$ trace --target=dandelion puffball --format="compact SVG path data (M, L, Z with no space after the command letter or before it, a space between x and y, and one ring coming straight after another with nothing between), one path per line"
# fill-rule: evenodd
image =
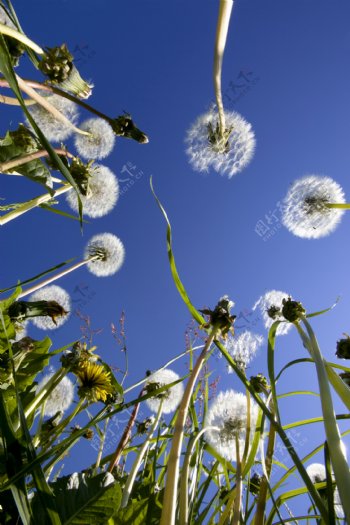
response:
M229 335L226 344L226 348L228 352L239 366L244 369L247 367L254 357L258 349L263 343L263 337L247 330L238 335ZM228 373L233 373L233 370L231 366L227 364Z
M80 156L86 159L102 159L108 156L111 152L114 146L115 140L115 135L111 126L103 118L92 118L85 121L80 125L80 129L89 133L90 135L75 134L75 146Z
M86 247L84 255L85 259L92 259L86 264L90 272L97 276L110 276L117 272L123 264L125 256L125 250L122 242L118 237L110 233L101 233L103 234L98 234L92 237ZM96 256L99 258L92 258Z
M200 116L194 123L187 132L185 142L187 146L186 152L188 155L190 163L195 171L206 172L212 167L216 171L221 174L225 174L230 178L237 173L241 171L251 160L253 156L256 142L254 133L251 124L246 121L239 113L232 111L225 111L226 130L231 130L231 131L226 141L217 141L213 140L213 135L210 130L216 132L218 121L218 116L216 108L212 107L208 112Z
M30 302L43 301L56 301L67 313L67 314L55 318L56 324L53 321L49 316L40 316L31 318L34 325L43 330L53 330L63 325L68 319L71 307L70 295L62 288L56 285L51 285L42 288L32 294L29 299Z
M162 412L166 414L174 411L182 400L184 389L181 381L175 385L157 395L146 400L146 402L150 410L157 413L161 402L162 402ZM152 388L157 389L172 383L180 379L180 377L173 371L169 369L163 369L165 370L160 370L150 375L145 385L146 387L152 385Z
M283 207L282 221L285 227L295 235L304 238L318 238L326 236L336 229L344 212L342 209L328 208L326 204L338 204L345 203L345 198L344 193L339 184L329 177L314 175L309 175L295 181L290 188L284 200Z
M271 290L260 297L253 307L253 311L259 308L262 315L263 321L266 329L269 330L274 322L277 320L282 321L286 321L282 315L283 299L287 299L291 296L283 291ZM283 322L277 327L276 335L284 335L288 333L292 326L292 324L287 322Z
M239 445L239 455L241 459L245 447L247 419L248 412L246 395L231 390L220 392L210 407L205 418L205 427L212 426L218 429L208 429L205 433L205 438L221 456L230 461L236 461L237 457L236 450L236 438L238 439ZM258 413L258 406L251 398L250 403L250 427L249 442L251 443L254 435Z
M48 111L38 104L28 106L28 110L39 127L48 140L54 142L59 142L68 138L72 135L74 130L67 124L59 120ZM75 103L63 97L56 95L45 96L47 101L66 117L73 125L76 125L78 120L78 108ZM27 120L28 125L31 126L31 123Z
M89 190L87 196L80 195L83 207L83 213L88 216L94 218L102 217L108 214L113 209L117 202L119 195L119 186L117 178L109 168L98 164L93 166L91 170L92 174L89 178L88 183ZM78 212L78 199L76 193L72 190L68 192L66 199L69 205L74 211Z
M44 414L49 417L53 416L59 411L63 412L67 410L73 401L74 395L74 385L70 379L66 375L53 390L46 400ZM36 392L37 394L43 389L54 374L50 373L43 377L37 387Z

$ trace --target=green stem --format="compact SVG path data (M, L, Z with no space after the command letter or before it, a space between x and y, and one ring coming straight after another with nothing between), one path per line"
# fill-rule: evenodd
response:
M214 67L213 71L214 87L219 117L220 129L220 134L222 138L225 131L225 117L222 96L221 86L222 66L223 56L225 48L229 23L233 5L233 0L220 0L218 20L216 38L214 56Z
M135 479L140 466L142 462L150 441L156 428L157 428L162 412L162 401L159 406L158 412L154 421L151 427L147 437L141 447L127 479L123 492L121 506L121 508L125 508L127 506L129 498L131 494Z
M71 190L72 186L69 184L65 184L55 190L54 190L53 194L48 193L41 195L22 204L18 207L10 212L0 217L0 226L2 226L24 214L33 209L51 200L55 197L63 194Z
M236 492L234 504L234 514L233 518L232 525L238 525L240 520L241 507L242 493L242 464L240 458L239 442L238 435L236 435Z
M350 209L350 204L346 203L327 203L324 205L328 208L335 209Z
M16 30L6 25L0 23L0 33L15 39L16 40L22 42L23 44L31 49L42 56L44 53L43 49L23 34Z
M325 431L335 478L341 500L345 513L348 525L350 522L350 474L349 467L343 452L341 439L335 416L327 372L324 359L321 353L314 333L308 321L304 317L303 322L309 334L307 338L300 326L296 324L298 331L301 336L303 341L315 363L317 372Z
M179 508L179 525L188 525L188 484L189 470L191 458L195 447L198 441L201 437L203 433L209 430L221 430L217 427L213 426L208 426L201 429L196 436L191 439L188 445L186 452L181 474L180 483Z
M110 420L108 417L105 421L103 433L102 431L102 437L100 437L100 443L96 461L94 469L95 473L97 473L97 469L99 468L101 461L104 446L107 432L107 428Z
M179 407L175 423L175 428L170 452L167 465L167 476L164 495L163 506L160 525L175 525L175 521L177 497L179 473L179 467L180 457L184 433L184 429L190 402L194 387L202 367L206 359L208 351L218 332L218 328L213 326L205 345L194 367L187 384L184 395Z

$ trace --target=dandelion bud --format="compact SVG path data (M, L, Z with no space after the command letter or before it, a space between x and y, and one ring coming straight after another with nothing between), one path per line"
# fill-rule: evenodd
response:
M283 305L282 310L282 314L286 320L293 323L299 320L305 316L306 310L305 310L300 302L294 301L293 301L290 296L287 300L283 299L282 303Z
M257 376L251 376L250 378L250 382L252 387L256 393L262 393L267 395L270 389L270 386L266 378L263 374L259 373L258 374Z
M136 422L136 425L137 433L141 435L146 433L154 421L154 417L153 416L145 419L144 421L140 422Z
M94 161L90 161L86 164L78 157L74 157L69 168L70 173L72 177L77 185L80 192L84 197L88 194L89 186L89 180L91 176L91 167Z
M350 337L346 335L346 338L341 339L337 342L336 349L336 356L339 358L346 359L350 359Z
M88 98L91 94L91 90L92 86L82 79L77 69L73 63L73 56L68 50L65 44L61 44L63 45L52 48L46 48L45 53L38 65L41 72L48 77L50 83L57 85L62 89L70 92L80 98Z
M55 326L57 323L56 318L64 316L68 313L62 306L55 301L35 301L31 302L21 301L17 301L10 306L8 310L9 315L12 321L22 321L26 319L31 318L37 317L46 316L50 317Z
M209 323L206 323L205 327L214 326L218 328L222 336L225 340L229 331L233 331L232 327L236 316L234 315L230 315L230 310L234 303L228 299L228 296L224 295L219 301L214 310L206 309L199 311L207 315L209 315L210 319Z
M39 303L46 303L50 305L50 309L47 314L37 314L33 320L33 322L38 328L46 330L49 329L55 329L63 325L69 317L69 312L71 308L70 297L68 293L62 288L56 285L52 285L41 288L30 296L30 300ZM45 315L49 316L51 319L43 317Z
M147 135L136 127L130 115L129 114L125 114L114 119L109 122L114 132L118 136L122 136L126 138L131 138L142 144L145 144L149 142Z
M274 321L280 321L284 320L282 315L283 299L287 299L291 296L283 291L275 290L270 290L260 297L253 307L253 312L258 308L261 313L265 327L268 331L270 329ZM290 329L292 325L287 323L282 323L278 326L276 334L279 335L285 335Z
M342 372L344 373L340 373L339 375L346 385L350 388L350 372Z
M269 317L274 320L277 320L279 316L280 318L281 313L281 309L277 307L274 305L270 306L266 311L268 316Z
M260 489L260 487L263 477L258 474L259 473L254 473L252 477L250 479L249 486L249 490L253 495L257 495L259 493Z

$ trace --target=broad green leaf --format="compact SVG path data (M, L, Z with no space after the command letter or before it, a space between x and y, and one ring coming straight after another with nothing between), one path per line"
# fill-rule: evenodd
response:
M120 486L116 483L110 483L110 479L103 473L91 478L81 473L74 473L73 475L60 478L55 482L49 484L55 496L56 505L58 509L61 520L64 525L105 525L111 517L115 514L119 507L121 499L121 491ZM37 521L34 525L46 525L39 500L36 495L33 500L32 508Z

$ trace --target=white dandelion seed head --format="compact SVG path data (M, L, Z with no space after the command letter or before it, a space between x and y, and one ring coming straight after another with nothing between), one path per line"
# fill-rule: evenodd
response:
M49 396L46 401L45 407L44 414L49 417L53 416L60 411L65 412L69 408L73 401L74 395L74 385L70 379L66 375L54 389ZM54 374L50 373L45 375L37 386L36 392L39 393L45 386Z
M218 121L218 115L216 107L214 105L208 112L197 118L197 119L187 132L185 142L187 146L186 152L189 157L189 161L195 171L204 172L208 172L211 167L220 174L225 174L230 178L237 173L241 171L250 162L253 157L256 143L254 134L251 124L246 121L239 113L232 111L225 111L225 123L226 129L233 129L227 141L226 151L222 152L218 152L208 140L208 125L211 124L212 128L215 129Z
M313 463L306 468L307 473L313 484L322 482L326 480L326 470L324 465L319 463Z
M205 438L221 456L230 461L236 461L236 437L238 438L239 444L240 458L242 455L245 447L247 416L248 412L246 395L231 390L220 392L213 403L209 408L205 421L205 426L211 426L218 427L218 430L211 429L205 432ZM258 413L258 405L252 400L250 400L250 430L249 439L251 444L254 435Z
M115 143L115 135L111 126L103 118L92 118L83 122L80 126L81 130L89 132L90 136L78 134L75 135L75 146L80 156L86 159L102 159L108 156L111 152Z
M269 330L272 325L276 320L285 321L284 317L280 314L276 313L274 320L268 315L268 311L272 308L282 310L283 304L282 305L283 299L287 299L292 296L287 293L282 291L272 290L267 292L262 296L258 300L253 307L253 311L259 308L262 315L264 324L266 329ZM276 332L276 335L284 335L288 333L292 326L292 323L284 322L279 325Z
M109 276L115 274L121 267L124 261L125 255L125 250L122 242L118 237L110 233L101 233L103 234L98 234L92 237L86 247L84 255L85 259L87 259L96 254L101 257L98 259L90 260L87 266L90 272L99 277L104 276Z
M53 330L63 325L67 321L70 314L71 306L71 302L69 294L61 287L56 285L50 285L40 289L32 294L29 298L29 302L44 301L56 301L68 314L54 318L56 319L56 325L49 316L40 316L31 318L34 325L38 328L45 330Z
M88 216L93 218L97 218L105 216L113 209L117 202L119 195L119 186L117 178L109 168L98 164L95 164L92 169L92 174L89 180L89 191L87 196L80 195L83 207L83 213ZM72 190L66 194L66 199L69 205L74 211L78 212L78 199L76 193Z
M239 366L245 369L255 356L256 352L263 343L264 339L261 335L249 331L245 331L240 334L232 336L230 333L226 342L226 348L229 353ZM233 370L231 366L227 365L228 373L233 373Z
M329 177L314 175L309 175L295 181L290 188L283 202L283 208L282 221L285 227L295 235L304 238L320 238L326 236L335 230L340 221L345 210L327 208L325 204L345 203L345 198L344 193L339 184Z
M157 412L162 401L162 413L167 414L173 412L179 404L183 396L184 391L182 382L180 382L160 394L146 400L146 403L151 411ZM180 379L179 375L169 369L165 369L157 371L149 376L145 385L155 384L155 388L160 388Z
M28 110L48 140L54 142L60 142L70 137L73 133L73 129L68 125L58 120L49 112L40 105L36 104L34 105L28 106ZM73 125L77 124L79 114L77 105L73 102L65 98L58 95L52 95L48 96L45 94L39 93L46 98L48 102L64 115ZM31 123L27 120L27 124L31 127Z

